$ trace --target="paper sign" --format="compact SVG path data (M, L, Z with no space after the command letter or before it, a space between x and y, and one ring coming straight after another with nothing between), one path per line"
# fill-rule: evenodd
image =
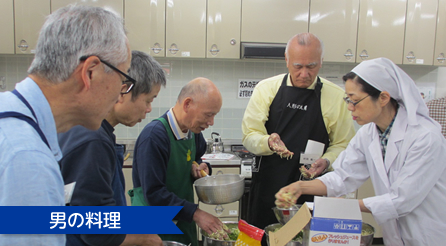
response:
M257 85L260 80L258 79L239 79L238 86L238 98L250 98L256 85Z

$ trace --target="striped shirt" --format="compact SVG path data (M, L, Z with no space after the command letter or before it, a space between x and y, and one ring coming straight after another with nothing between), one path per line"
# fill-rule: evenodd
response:
M379 138L380 139L381 151L382 151L383 161L385 158L386 150L389 137L391 131L395 120L397 115L397 113L396 113L390 124L384 132L381 131L378 126L377 126Z
M429 110L429 116L435 120L441 125L442 129L442 133L445 138L446 136L446 97L436 99L432 100L427 103L427 106Z

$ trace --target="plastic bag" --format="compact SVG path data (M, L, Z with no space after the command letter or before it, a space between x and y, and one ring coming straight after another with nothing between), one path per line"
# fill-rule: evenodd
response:
M264 232L265 231L249 224L245 221L243 220L239 220L238 226L240 231L239 235L236 242L235 241L235 246L261 246L261 242Z

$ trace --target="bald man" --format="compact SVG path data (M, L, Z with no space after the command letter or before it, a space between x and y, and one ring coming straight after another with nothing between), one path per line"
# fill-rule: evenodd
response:
M155 206L183 206L183 208L174 219L178 220L177 225L184 234L159 235L165 241L175 241L198 246L196 224L209 234L221 229L222 223L218 218L199 209L197 204L194 204L193 183L196 179L201 178L200 169L210 173L210 167L200 159L206 150L206 142L201 132L213 124L215 115L219 112L222 105L222 98L218 88L207 78L196 78L183 87L178 97L176 105L159 118L154 120L145 127L137 139L134 151L133 170L133 181L134 189L129 192L134 206L148 205ZM200 163L199 167L192 165L193 161Z

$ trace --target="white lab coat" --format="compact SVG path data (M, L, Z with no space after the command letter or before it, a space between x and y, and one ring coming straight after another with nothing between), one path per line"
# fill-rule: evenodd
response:
M327 187L328 196L339 196L356 190L370 177L373 184L376 196L364 199L364 204L372 213L376 222L382 227L384 243L389 246L409 245L420 246L435 246L446 245L446 141L437 128L433 126L431 121L417 115L417 119L420 124L413 126L407 125L407 113L404 107L400 105L388 142L385 161L383 161L379 140L378 131L374 123L364 125L333 164L334 171L319 178Z

